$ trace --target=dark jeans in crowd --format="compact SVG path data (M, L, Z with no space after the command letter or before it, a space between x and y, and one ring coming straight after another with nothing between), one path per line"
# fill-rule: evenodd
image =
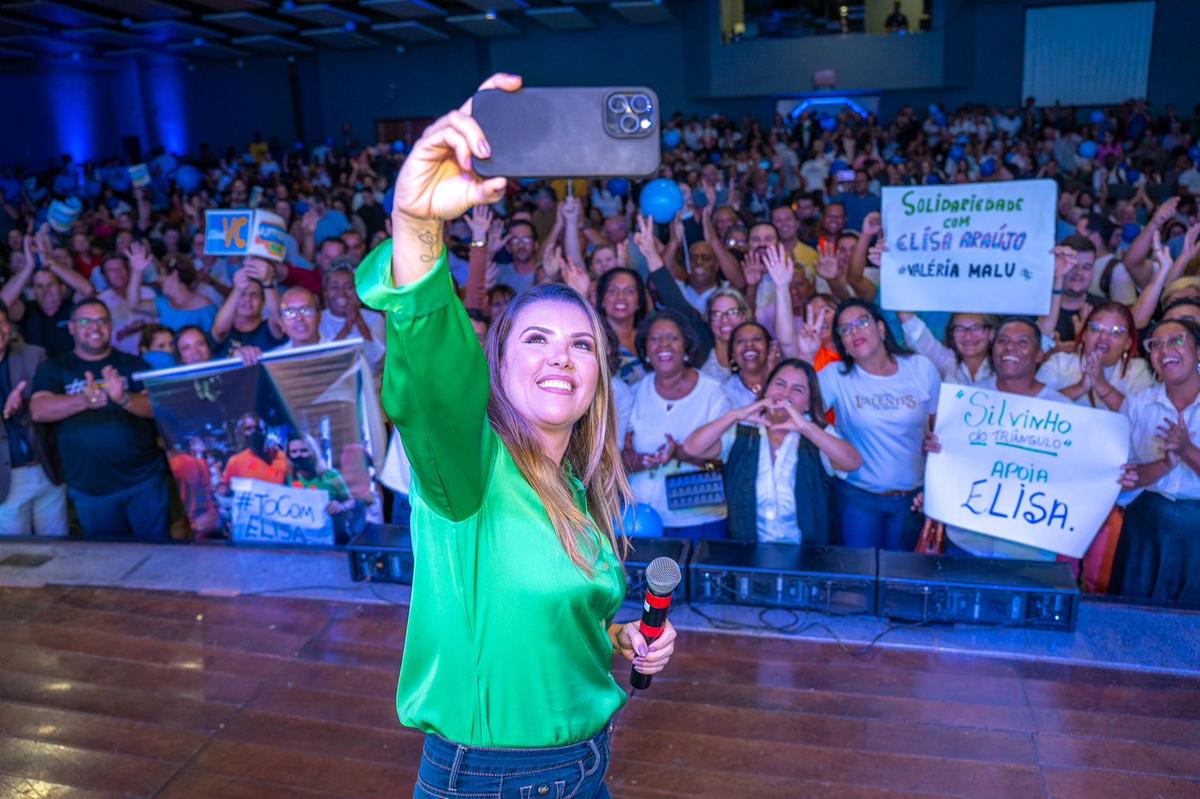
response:
M455 744L433 734L426 735L413 799L449 799L453 797L519 797L523 799L610 799L604 780L611 759L610 740L612 722L588 741L561 747L524 749L506 749L473 747Z
M923 523L923 514L912 512L911 507L919 489L904 493L883 495L872 493L856 487L838 478L833 489L837 515L838 543L843 546L863 548L877 548L895 551L912 551L918 541Z
M1186 607L1200 607L1200 500L1171 500L1152 491L1144 491L1127 508L1122 531L1115 554L1110 591L1121 596L1180 603Z
M165 470L160 474L112 494L93 496L69 487L68 495L74 506L85 536L98 538L131 537L137 540L158 542L170 540L169 527L169 494L171 490Z

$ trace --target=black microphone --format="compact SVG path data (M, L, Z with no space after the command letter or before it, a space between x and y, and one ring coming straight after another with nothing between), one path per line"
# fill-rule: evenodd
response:
M639 631L650 645L662 635L671 601L673 592L682 579L680 568L675 561L667 557L658 557L649 564L645 572L647 587L643 608L643 615L639 625ZM631 669L630 684L636 690L646 690L651 684L652 676L639 673L635 667Z

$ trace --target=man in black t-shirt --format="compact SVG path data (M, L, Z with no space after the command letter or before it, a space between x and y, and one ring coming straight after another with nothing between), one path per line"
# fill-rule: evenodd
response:
M107 307L100 300L90 299L78 303L71 313L69 329L75 344L74 350L44 362L35 373L30 409L34 421L50 425L62 460L69 495L86 535L98 537L133 537L143 540L169 540L167 467L164 455L157 443L151 402L132 374L149 368L145 360L111 349L111 319Z

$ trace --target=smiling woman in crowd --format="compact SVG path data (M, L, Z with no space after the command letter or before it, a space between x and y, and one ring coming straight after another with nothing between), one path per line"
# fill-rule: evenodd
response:
M781 362L767 378L760 396L745 406L731 410L693 433L684 444L684 450L695 459L723 459L730 538L750 542L830 544L835 541L832 470L855 471L863 462L855 448L826 426L824 408L816 375L810 364L794 358Z
M1105 303L1095 308L1088 317L1074 352L1056 352L1047 359L1038 371L1038 379L1076 403L1116 411L1120 409L1127 398L1151 387L1155 379L1144 359L1137 356L1137 334L1130 308L1119 303Z
M624 442L623 458L635 499L652 507L661 517L667 534L693 538L722 538L726 536L724 504L716 504L673 510L668 505L666 477L704 465L704 460L690 457L681 445L697 428L724 414L729 408L728 400L719 383L703 374L689 364L689 354L694 344L690 327L683 316L672 310L663 310L644 322L638 338L638 348L652 374L635 386L629 431Z
M637 272L626 268L617 267L608 271L600 278L597 289L597 311L602 322L615 333L620 344L620 368L617 375L628 384L634 385L645 375L646 371L637 353L637 329L647 315L648 309L644 284Z
M1127 400L1124 411L1131 424L1133 464L1128 470L1126 487L1144 489L1128 507L1113 566L1112 590L1125 596L1181 603L1189 607L1200 607L1200 450L1192 432L1200 429L1200 327L1188 320L1162 322L1150 331L1143 343L1160 384Z
M905 341L918 353L930 359L938 369L944 382L967 385L984 383L994 376L990 355L995 323L994 318L984 314L968 313L956 313L952 315L946 329L946 341L939 342L922 319L914 313L900 312Z
M843 363L829 366L819 373L821 395L835 412L837 432L861 454L863 465L834 483L840 543L847 546L910 550L916 545L924 518L912 508L924 479L923 437L936 410L941 380L932 362L923 356L908 353L895 342L878 308L860 299L843 300L834 316L835 343Z

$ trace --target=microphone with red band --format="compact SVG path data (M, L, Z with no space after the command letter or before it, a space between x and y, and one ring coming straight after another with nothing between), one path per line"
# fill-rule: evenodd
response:
M664 631L673 592L683 578L680 569L675 561L667 557L659 557L649 564L645 573L647 585L639 631L649 644L658 639ZM652 676L637 672L636 667L631 669L630 683L633 688L639 690L647 689L651 684Z

